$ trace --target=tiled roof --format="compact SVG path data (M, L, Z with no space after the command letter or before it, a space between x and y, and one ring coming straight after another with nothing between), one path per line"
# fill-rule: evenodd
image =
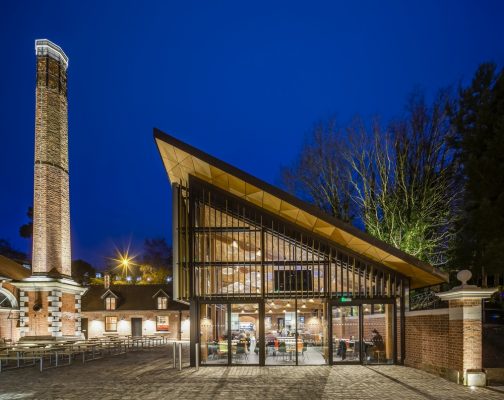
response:
M171 297L172 287L171 283L169 284L135 285L111 285L109 289L104 288L102 285L91 285L82 299L82 311L105 311L105 300L101 297L109 290L116 295L118 299L117 301L116 310L157 310L157 298L155 295L162 290ZM187 310L188 306L168 298L168 310L178 311L179 310Z

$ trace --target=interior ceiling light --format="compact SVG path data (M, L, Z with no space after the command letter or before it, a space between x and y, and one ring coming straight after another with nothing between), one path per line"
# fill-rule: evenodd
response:
M272 311L273 310L269 309L268 313L272 313Z
M260 249L256 251L256 256L261 256L261 250Z
M309 302L312 303L314 302L314 299L309 299Z
M287 302L286 307L290 308L288 307L291 307L290 303L288 303Z
M304 304L303 303L302 308L306 308L306 304Z
M238 244L236 240L233 240L232 245L232 247L237 248L238 248Z

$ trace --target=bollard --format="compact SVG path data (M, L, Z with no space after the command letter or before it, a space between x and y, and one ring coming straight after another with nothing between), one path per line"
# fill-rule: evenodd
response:
M176 368L176 342L173 342L173 368Z
M182 343L179 343L179 347L178 351L179 359L179 371L183 370L182 369Z
M199 343L196 343L195 346L195 366L197 372L199 369Z

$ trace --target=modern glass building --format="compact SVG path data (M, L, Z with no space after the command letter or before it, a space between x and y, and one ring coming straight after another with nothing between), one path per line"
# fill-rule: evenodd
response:
M400 364L404 359L404 317L409 289L437 284L447 280L447 276L435 268L332 217L287 193L156 129L154 136L172 187L173 205L174 298L190 305L191 323L191 364L198 362L202 365L317 365L347 363Z

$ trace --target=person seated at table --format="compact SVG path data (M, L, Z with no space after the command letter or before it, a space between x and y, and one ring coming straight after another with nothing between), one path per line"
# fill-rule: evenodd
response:
M372 342L375 349L375 350L382 351L385 349L383 338L376 329L373 329L372 334L373 332L373 337L371 338L371 342Z
M247 333L245 339L247 352L250 352L251 340L250 333Z
M341 357L341 360L345 360L346 358L347 347L346 344L345 340L341 339L340 340L338 346L337 355Z

